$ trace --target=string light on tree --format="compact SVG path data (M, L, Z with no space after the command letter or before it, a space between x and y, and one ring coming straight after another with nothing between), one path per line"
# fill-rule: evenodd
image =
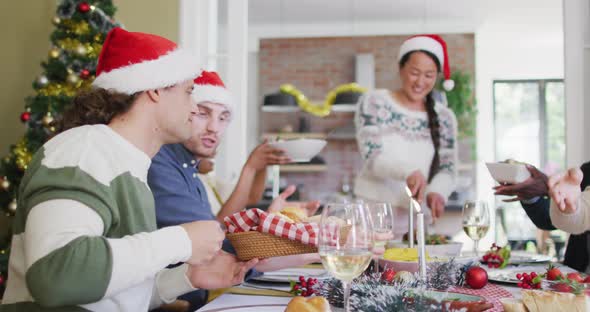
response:
M56 16L52 18L52 23L56 26L60 25L62 21L60 17L58 16Z
M44 87L48 85L49 81L49 80L46 75L42 75L37 78L36 83L38 87Z
M9 213L14 214L16 213L17 207L17 203L16 199L14 199L9 203L8 208Z
M75 49L75 53L79 56L85 56L87 54L87 50L85 46L82 44L78 44Z
M5 176L1 179L2 183L1 181L0 185L4 191L8 191L10 187L10 182L6 176Z

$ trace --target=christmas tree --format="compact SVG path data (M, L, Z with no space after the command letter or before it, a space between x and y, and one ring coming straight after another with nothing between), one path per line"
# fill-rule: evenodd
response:
M111 0L63 0L58 5L55 16L51 22L56 26L50 38L51 45L48 54L48 59L41 63L44 72L33 81L34 95L26 98L24 112L19 117L26 127L25 135L19 142L11 146L8 153L0 163L0 207L7 216L13 216L18 209L16 197L21 179L33 155L56 131L55 121L70 103L72 99L78 92L89 88L94 78L97 61L104 39L109 30L119 25L112 19L115 9ZM0 297L4 290L7 270L10 241L0 241Z

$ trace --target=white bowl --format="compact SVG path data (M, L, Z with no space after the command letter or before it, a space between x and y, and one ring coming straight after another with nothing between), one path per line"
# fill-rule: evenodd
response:
M287 156L290 157L293 162L308 162L321 151L327 142L325 140L317 139L294 139L296 140L291 140L275 142L271 143L274 147L284 150Z
M520 183L524 181L530 177L530 173L524 164L493 163L486 163L486 165L493 178L500 183L512 183L510 184Z

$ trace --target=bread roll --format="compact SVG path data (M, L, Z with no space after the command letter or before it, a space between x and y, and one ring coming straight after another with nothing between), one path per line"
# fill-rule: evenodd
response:
M285 311L286 312L331 312L330 306L327 300L323 297L319 296L308 298L297 296L292 299L289 303Z

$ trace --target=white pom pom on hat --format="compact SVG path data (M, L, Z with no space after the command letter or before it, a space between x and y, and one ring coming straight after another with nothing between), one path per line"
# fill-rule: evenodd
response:
M409 38L403 42L400 48L398 56L398 62L405 55L410 52L420 50L427 51L435 55L441 65L444 78L443 87L446 91L451 91L454 87L454 81L450 79L450 70L448 54L446 42L438 35L434 34L422 34L420 35L416 35Z

